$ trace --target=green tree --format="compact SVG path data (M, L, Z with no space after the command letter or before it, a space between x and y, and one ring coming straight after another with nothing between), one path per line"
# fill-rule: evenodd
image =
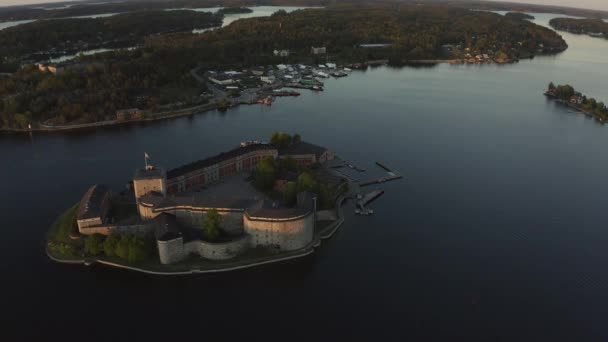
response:
M216 209L212 209L207 212L203 225L203 233L206 239L210 241L215 241L220 235L221 217Z
M124 260L127 260L129 256L129 249L131 242L131 238L127 235L121 235L120 239L116 245L115 251L115 255Z
M299 193L303 191L308 191L317 192L318 190L318 183L315 179L313 175L309 172L306 171L299 175L297 179L297 192Z
M283 194L283 200L285 205L289 207L290 207L296 204L297 198L297 184L294 182L289 182L284 186L282 196Z
M96 256L100 254L104 251L104 236L100 234L94 234L87 237L84 242L84 248L85 254L93 256Z
M255 172L255 176L254 180L256 187L262 190L268 190L272 188L276 179L276 170L274 158L268 157L258 162Z
M272 134L270 142L274 145L279 149L288 147L292 142L292 138L289 134L281 132L276 132Z
M279 162L280 164L280 169L286 170L289 171L297 171L298 169L296 161L290 156L285 157L287 158L281 158Z
M131 263L139 262L145 260L147 256L147 253L145 243L142 239L137 238L136 236L132 236L129 240L129 245L127 259L128 262Z
M553 82L550 82L548 88L548 90L554 90L556 88Z
M114 256L117 254L115 253L117 245L121 238L119 235L115 234L110 234L105 240L103 244L103 246L104 252L106 256Z

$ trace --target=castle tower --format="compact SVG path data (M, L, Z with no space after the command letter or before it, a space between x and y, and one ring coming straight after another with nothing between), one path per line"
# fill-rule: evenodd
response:
M161 196L166 196L166 174L164 169L155 167L151 165L146 165L145 169L140 169L136 170L133 180L133 184L136 202L137 202L138 210L142 219L148 218L148 214L142 212L143 209L140 205L140 199L144 196L153 193L159 194Z

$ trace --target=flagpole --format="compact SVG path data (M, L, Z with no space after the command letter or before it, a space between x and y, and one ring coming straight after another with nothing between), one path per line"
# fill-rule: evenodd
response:
M147 153L144 153L145 164L145 168L147 171L148 167L147 160L148 158Z

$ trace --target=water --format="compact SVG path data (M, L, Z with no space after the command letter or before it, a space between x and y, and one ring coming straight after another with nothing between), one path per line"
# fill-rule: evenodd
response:
M222 114L216 112L152 124L59 135L0 136L2 190L0 194L4 236L0 242L4 283L5 337L18 331L20 340L33 340L49 334L63 339L112 340L194 337L228 340L258 336L272 340L289 336L296 340L415 340L532 341L560 340L605 341L608 297L606 206L608 159L602 148L608 145L608 128L545 99L542 92L550 81L573 84L583 92L608 101L606 58L608 41L563 33L571 48L562 54L504 66L442 65L432 68L377 68L326 82L325 93L304 92L299 98L281 98L270 108L261 106L241 107ZM43 235L58 213L76 202L93 182L107 183L119 190L143 162L143 152L148 152L156 164L172 167L228 149L243 140L267 138L274 131L298 132L307 140L330 147L342 157L372 172L377 159L403 173L407 179L383 185L387 193L371 205L377 215L355 218L349 205L346 225L311 258L304 261L229 274L175 278L160 278L98 267L91 268L53 264L43 253Z

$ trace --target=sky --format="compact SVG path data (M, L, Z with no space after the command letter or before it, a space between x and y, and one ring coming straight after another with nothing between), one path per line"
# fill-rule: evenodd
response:
M532 3L536 4L568 6L572 7L587 8L604 10L608 10L608 0L505 0L511 2ZM58 0L0 0L0 6L19 5L27 4L38 3L58 2Z

